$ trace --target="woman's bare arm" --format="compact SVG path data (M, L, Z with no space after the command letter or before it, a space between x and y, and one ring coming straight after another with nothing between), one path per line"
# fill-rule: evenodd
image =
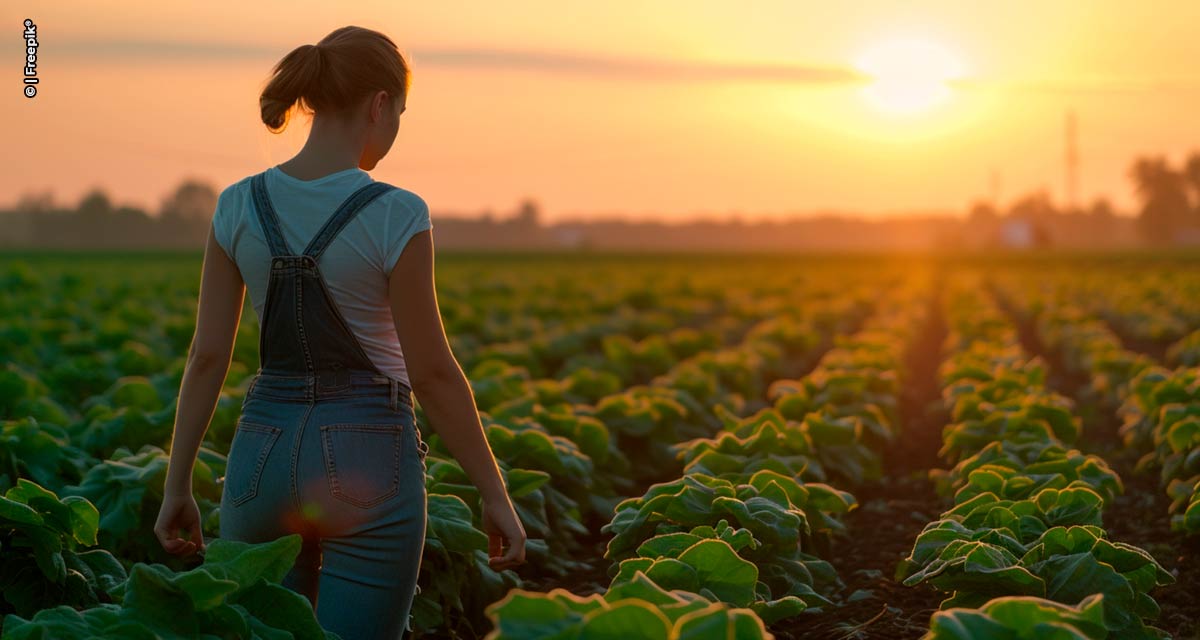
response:
M451 351L441 320L434 285L432 231L424 231L412 237L389 276L389 294L394 320L413 390L432 426L480 492L485 512L484 525L489 535L492 567L499 568L518 564L524 560L525 533L512 507L498 467L483 430L471 388L461 368ZM500 557L501 538L509 544L509 550Z
M235 336L239 325L244 301L245 287L240 271L216 241L210 228L203 264L195 334L188 354L179 397L165 491L191 495L192 472L200 444L208 427L230 365Z

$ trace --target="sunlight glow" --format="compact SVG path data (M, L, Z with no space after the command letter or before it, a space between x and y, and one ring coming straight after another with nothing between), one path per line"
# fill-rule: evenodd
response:
M919 39L897 39L884 42L870 48L856 61L855 66L874 81L862 90L869 103L885 113L905 115L923 112L946 100L952 93L949 82L962 76L964 68L954 54L937 44Z

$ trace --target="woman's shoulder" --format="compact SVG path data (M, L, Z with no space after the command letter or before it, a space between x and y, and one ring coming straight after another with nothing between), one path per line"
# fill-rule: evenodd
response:
M250 182L254 176L250 175L227 186L219 193L212 219L212 223L214 234L218 243L229 255L233 255L233 246L236 242L237 230L244 218L245 204L250 197Z
M250 196L250 185L254 175L252 174L226 186L218 195L214 212L214 222L219 224L223 222L230 224Z
M241 179L227 186L218 194L216 210L213 216L220 217L222 212L226 212L230 207L236 205L237 199L249 192L249 185L253 175Z
M375 181L391 187L378 198L387 217L406 217L429 218L429 209L425 200L414 191L383 181Z
M413 191L388 183L384 183L393 188L389 189L377 199L381 202L380 209L384 218L381 226L383 230L382 239L379 246L381 263L380 268L384 274L391 273L399 258L400 254L413 236L432 227L428 206L424 199Z
M218 195L218 204L249 193L251 182L256 174L251 174L226 186Z

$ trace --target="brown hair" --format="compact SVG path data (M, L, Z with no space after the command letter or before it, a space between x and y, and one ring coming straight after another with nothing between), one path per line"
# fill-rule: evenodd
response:
M289 53L274 66L273 75L260 95L261 119L274 134L286 129L293 105L299 102L300 108L310 112L341 113L374 91L385 90L397 101L407 94L411 81L410 66L391 39L378 31L355 26L346 26L331 32L318 43L301 45Z

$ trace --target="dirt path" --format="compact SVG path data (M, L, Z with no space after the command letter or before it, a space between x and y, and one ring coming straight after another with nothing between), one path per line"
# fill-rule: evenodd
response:
M1172 340L1152 340L1135 338L1118 323L1113 322L1110 318L1104 317L1105 323L1126 349L1147 355L1160 363L1166 363L1166 352L1173 342Z
M896 443L884 452L884 479L852 490L861 506L845 518L849 538L838 541L829 559L846 584L847 602L815 617L801 617L803 628L771 629L779 639L918 639L927 631L930 615L937 609L942 597L924 584L916 588L905 587L893 579L897 564L907 555L921 529L951 505L936 495L927 470L942 466L937 455L946 418L941 408L937 370L941 360L941 347L947 332L939 289L931 304L930 319L906 357L909 378L902 389L901 404L902 433Z

